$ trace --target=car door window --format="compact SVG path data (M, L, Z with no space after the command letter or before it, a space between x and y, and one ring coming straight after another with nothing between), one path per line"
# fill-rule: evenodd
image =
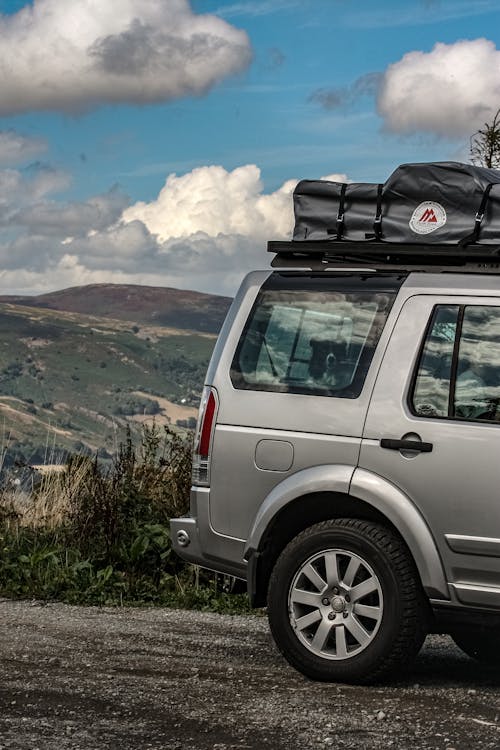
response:
M500 422L500 307L476 305L464 306L443 306L435 307L428 329L417 368L410 404L413 413L419 416L476 421Z
M464 310L458 354L457 372L454 402L454 415L461 418L499 422L500 418L499 404L500 400L500 308L489 306L468 306Z
M459 310L459 306L437 306L434 310L420 359L414 386L412 404L414 413L420 416L433 417L447 417L449 413L449 407L452 364Z

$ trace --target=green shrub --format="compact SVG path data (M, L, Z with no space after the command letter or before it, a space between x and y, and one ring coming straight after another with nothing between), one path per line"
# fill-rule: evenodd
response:
M57 599L75 603L100 604L151 603L235 612L249 609L245 596L229 596L221 592L216 577L181 561L172 550L169 527L170 518L188 512L191 474L191 438L168 427L162 429L144 424L140 445L134 446L130 430L111 464L104 466L97 459L81 454L70 457L63 471L43 475L28 500L17 498L7 486L0 488L0 595Z

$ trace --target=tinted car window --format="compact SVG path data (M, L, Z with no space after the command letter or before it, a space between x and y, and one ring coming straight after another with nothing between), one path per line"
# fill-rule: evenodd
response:
M427 334L420 360L414 387L412 404L414 412L419 416L438 417L447 417L449 413L449 406L452 365L459 306L439 306L435 308Z
M232 383L237 388L355 398L360 393L369 365L395 295L393 291L367 290L358 291L325 289L323 283L319 288L303 289L265 289L261 291L241 338L231 369Z
M458 354L457 374L454 401L455 416L467 419L493 421L500 421L499 403L500 399L500 308L488 306L471 306L465 308L463 318Z
M500 422L500 307L472 306L439 306L435 308L427 333L417 369L411 401L412 410L420 416L479 421Z

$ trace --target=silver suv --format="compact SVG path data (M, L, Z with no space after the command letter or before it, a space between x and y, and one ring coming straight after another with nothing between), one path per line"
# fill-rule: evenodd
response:
M270 243L276 270L250 273L242 284L223 327L207 373L195 444L190 517L171 520L174 548L186 560L246 581L252 605L267 606L271 631L280 650L292 665L312 679L366 683L386 677L417 655L427 632L449 632L465 653L482 660L500 662L500 271L468 248L467 262L450 247L430 265L423 246L392 249L371 245L351 243L346 256L332 255L331 243L301 243L300 253L292 243Z

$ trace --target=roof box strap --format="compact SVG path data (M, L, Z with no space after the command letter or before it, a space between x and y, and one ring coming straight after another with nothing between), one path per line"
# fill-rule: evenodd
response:
M382 198L383 184L378 184L377 191L376 218L375 218L373 227L375 238L379 242L382 238Z
M373 233L365 233L365 238L377 241L381 241L382 237L382 195L384 184L378 184L377 187L376 214L373 225Z
M347 184L343 183L340 190L338 210L337 216L336 233L336 239L341 241L343 232L344 224L344 217L345 199Z
M479 239L480 231L490 192L493 185L499 183L490 183L485 187L479 208L476 214L474 228L471 234L462 239L459 243L460 246L463 246L476 243Z

